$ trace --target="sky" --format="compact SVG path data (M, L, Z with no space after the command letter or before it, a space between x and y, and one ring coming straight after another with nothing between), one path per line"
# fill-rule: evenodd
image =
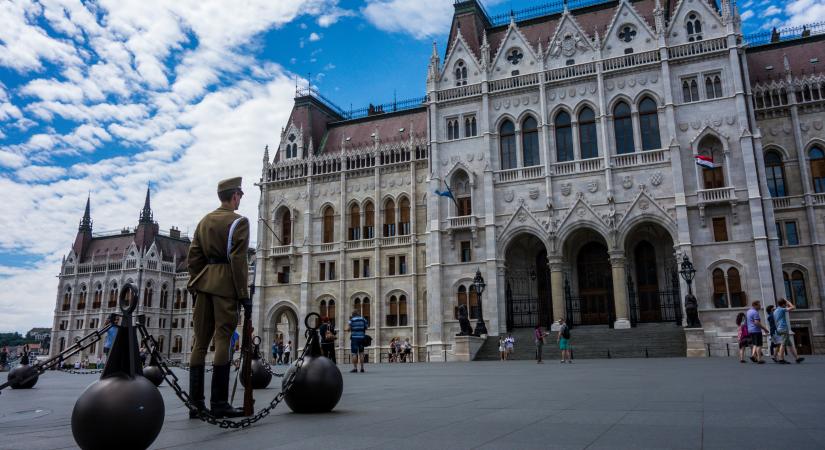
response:
M254 191L252 183L260 177L264 145L276 147L293 102L295 86L310 83L343 109L416 97L424 94L427 64L435 40L442 58L452 17L453 0L247 0L239 3L220 0L47 0L33 1L5 0L0 3L0 191L7 206L0 218L0 331L25 331L36 326L51 326L61 258L69 252L88 195L96 233L136 225L147 186L151 189L154 216L163 230L175 225L190 235L200 217L215 206L215 180L242 174L247 192ZM739 0L746 34L769 29L773 26L799 25L825 20L825 0ZM543 4L539 1L485 0L485 7L493 15ZM257 195L246 195L240 213L257 218Z

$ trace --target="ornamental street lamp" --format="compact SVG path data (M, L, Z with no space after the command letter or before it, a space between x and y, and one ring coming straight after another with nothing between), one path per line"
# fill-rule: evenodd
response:
M681 267L680 274L686 282L689 290L688 295L692 295L692 282L695 277L696 271L692 263L688 258L687 254L683 254L683 259L681 263Z
M473 281L473 282L478 298L478 306L479 310L477 323L476 323L474 335L476 336L487 335L487 331L483 316L482 295L486 287L486 284L478 268Z
M696 298L692 293L692 282L695 278L696 270L686 254L684 254L680 265L681 267L679 272L687 284L688 286L688 295L685 295L684 304L686 315L686 328L701 328L701 323L698 314L698 302ZM678 320L676 325L679 325L680 320Z

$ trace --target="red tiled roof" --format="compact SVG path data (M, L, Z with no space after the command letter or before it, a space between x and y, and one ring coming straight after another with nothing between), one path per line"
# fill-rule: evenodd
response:
M342 140L345 148L363 147L373 142L372 134L375 133L380 142L402 141L410 139L410 132L414 137L427 136L427 114L424 108L408 110L371 116L361 119L331 124L324 141L323 153L332 153L340 151Z
M825 35L816 35L806 38L749 48L746 51L749 73L752 84L785 78L784 56L787 55L789 66L794 77L824 72L825 66ZM811 60L819 58L818 62L812 63Z

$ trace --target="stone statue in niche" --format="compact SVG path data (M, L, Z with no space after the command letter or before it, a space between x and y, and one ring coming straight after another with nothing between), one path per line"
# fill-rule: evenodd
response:
M473 335L473 331L472 327L468 318L467 310L465 305L461 304L458 308L458 319L460 327L460 333L457 334L457 336L469 336Z
M698 303L696 298L693 294L689 294L685 296L685 305L687 328L701 328L701 323L699 319L698 312Z

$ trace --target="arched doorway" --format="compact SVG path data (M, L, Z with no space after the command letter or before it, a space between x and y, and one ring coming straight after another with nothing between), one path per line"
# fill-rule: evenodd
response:
M544 243L538 238L532 234L524 233L514 238L509 244L505 253L506 274L505 283L505 301L507 329L541 326L548 327L553 323L549 268L547 264L547 253Z
M267 341L261 344L265 348L269 348L274 340L281 341L285 344L292 340L292 349L299 347L298 339L299 335L298 330L298 322L297 315L291 307L285 305L277 308L270 317Z
M579 249L576 260L576 273L578 281L579 307L581 325L596 325L611 324L615 315L612 293L612 282L611 267L606 245L600 242L592 241L585 244Z
M661 320L661 300L658 295L659 287L657 272L657 264L655 251L653 245L645 239L636 244L634 254L634 258L637 288L638 310L639 320L643 322L657 322Z
M630 230L624 243L624 251L628 258L627 265L627 284L629 312L631 324L651 322L674 322L681 323L682 317L681 299L679 287L679 277L672 236L668 230L658 223L646 221L638 224Z

